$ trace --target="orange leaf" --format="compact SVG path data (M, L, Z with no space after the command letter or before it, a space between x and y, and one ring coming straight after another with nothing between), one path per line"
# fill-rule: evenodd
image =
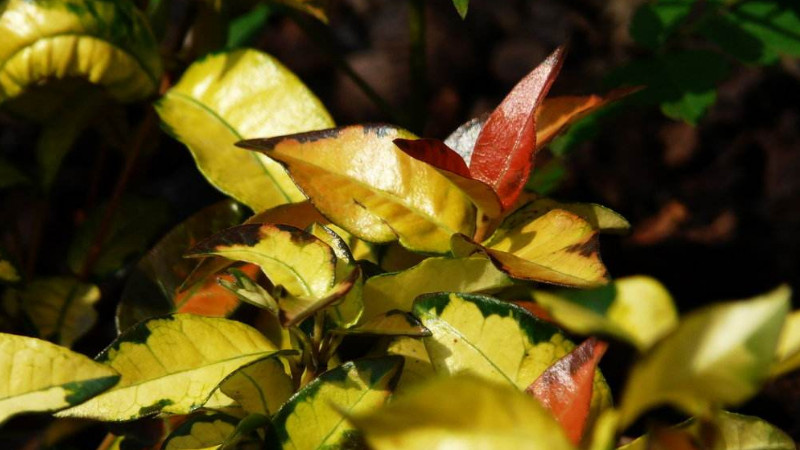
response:
M236 295L219 285L217 278L214 274L210 274L200 283L195 284L191 289L178 293L174 299L176 312L189 313L213 317L227 317L241 304ZM247 264L238 268L252 278L256 278L260 273L259 267L253 264ZM233 280L232 276L225 274L218 277Z
M565 54L565 47L558 48L543 62L515 86L499 106L492 112L477 139L470 163L470 172L472 177L493 187L499 198L504 209L512 205L522 190L532 169L536 147L536 131L535 114L560 70Z
M593 338L589 338L571 352L560 359L537 378L526 390L544 406L551 411L556 419L562 426L571 441L576 445L580 442L589 413L595 370L599 361L607 349L607 343Z

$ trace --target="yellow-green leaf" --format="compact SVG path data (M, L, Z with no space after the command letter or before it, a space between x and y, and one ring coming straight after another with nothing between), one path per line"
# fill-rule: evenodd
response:
M74 342L92 328L96 321L98 315L93 306L100 298L101 293L97 286L81 282L74 278L66 277L54 277L35 280L24 287L19 296L23 309L36 328L41 337L70 348Z
M311 15L323 22L327 24L328 22L327 12L329 5L329 0L276 0L279 2Z
M374 335L397 336L411 336L415 337L430 336L431 334L419 321L416 317L407 312L396 310L392 310L372 318L355 327L347 329L336 329L331 331L335 333L350 335Z
M217 255L233 260L247 261L258 265L275 286L282 286L290 295L322 298L334 284L336 258L332 248L316 237L306 232L290 226L267 224L247 224L227 229L199 243L189 251L188 257L200 257L210 255Z
M436 257L428 258L411 268L401 272L383 274L369 278L364 286L365 318L371 318L395 309L403 311L410 311L415 298L421 294L446 291L453 292L475 293L480 292L489 293L512 284L512 280L504 273L496 268L488 258L480 254L462 258Z
M391 393L402 368L402 358L389 356L375 359L364 359L348 362L321 375L298 392L276 413L273 419L274 433L271 437L277 447L299 450L327 448L341 448L355 438L352 426L345 419L339 411L355 414L367 412L382 405Z
M678 323L677 311L670 295L663 285L653 278L642 276L633 276L619 279L603 287L590 290L571 290L563 289L551 291L536 290L534 295L536 302L544 308L555 321L571 332L587 335L599 333L607 334L631 343L641 351L645 351L673 329Z
M19 413L55 411L81 403L113 386L119 379L117 372L110 367L94 362L85 356L42 340L9 334L0 333L0 373L4 374L0 383L0 423Z
M283 363L275 357L270 357L252 363L240 368L228 376L220 383L219 388L223 393L238 403L247 413L257 413L269 416L288 400L294 391L292 379L286 373Z
M280 165L264 156L237 148L232 144L246 138L276 136L331 127L334 123L321 103L296 76L271 56L255 50L237 50L232 52L218 53L200 60L190 66L179 81L156 105L159 115L172 134L189 148L201 172L213 186L259 212L280 204L300 201L304 198Z
M698 417L709 417L715 407L739 404L755 394L767 376L773 361L782 325L788 310L791 293L788 287L784 286L764 295L749 300L713 305L694 312L683 319L674 332L662 340L641 360L635 364L628 378L620 406L620 427L626 427L645 411L659 405L670 404Z
M503 449L556 450L573 448L551 415L534 400L506 385L501 385L471 376L462 375L451 378L436 379L408 395L400 398L373 413L349 415L349 420L361 431L370 447L376 450L420 450L450 448L464 450Z
M174 430L170 434L161 446L162 450L195 450L212 448L216 448L224 442L228 436L234 432L238 420L225 414L217 413L192 417Z
M800 367L800 311L795 311L788 315L783 327L777 349L775 361L771 370L771 376L777 376L782 375L795 370Z
M162 70L157 45L144 16L130 1L66 0L41 1L7 0L0 11L0 76L0 103L19 96L27 90L54 80L80 78L105 88L110 95L123 102L139 100L152 95L157 89ZM55 107L44 103L44 110Z
M157 413L186 414L202 406L225 376L248 363L264 358L277 351L274 345L255 329L236 321L183 314L176 314L143 322L120 335L97 359L119 372L122 378L115 388L83 404L59 413L65 417L79 417L110 421L132 420Z
M399 380L395 389L395 395L401 395L416 387L421 383L436 376L435 372L422 339L410 337L399 337L392 340L387 349L387 354L402 356L404 359L403 369Z
M433 167L411 157L394 145L393 140L397 138L413 138L409 132L389 125L358 125L271 139L257 139L238 143L243 147L257 150L283 163L296 183L320 211L334 223L359 238L371 242L386 243L398 240L403 246L416 251L443 253L449 251L449 238L454 232L472 236L475 229L476 211L468 197L455 185Z
M0 257L0 282L17 283L21 278L15 266L11 262Z
M592 225L593 228L602 233L611 233L620 234L629 232L631 225L623 216L607 207L593 203L562 203L549 198L538 198L527 204L522 207L513 214L514 218L509 218L509 220L520 221L516 223L524 223L532 220L540 216L553 209L559 209L568 211L580 217Z
M315 313L328 307L338 301L343 301L355 285L357 281L361 279L361 271L359 266L354 266L352 270L347 277L336 283L329 291L318 297L302 297L289 294L279 298L278 303L280 310L279 316L281 323L284 327L288 327L298 324Z

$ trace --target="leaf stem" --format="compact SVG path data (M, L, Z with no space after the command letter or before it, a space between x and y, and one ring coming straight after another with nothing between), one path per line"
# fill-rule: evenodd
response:
M411 109L410 120L412 131L423 133L425 124L427 112L426 107L427 91L426 64L426 33L425 0L409 0L409 9L408 13L410 46L409 64L411 87Z

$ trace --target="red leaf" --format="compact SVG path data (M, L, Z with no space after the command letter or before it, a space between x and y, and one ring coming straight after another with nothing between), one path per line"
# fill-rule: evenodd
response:
M426 163L438 169L454 173L463 177L470 178L470 170L461 156L443 142L437 139L430 139L425 138L416 140L402 139L396 139L393 141L403 152L416 159Z
M607 349L607 343L590 337L570 353L563 357L539 376L526 390L544 406L552 412L557 421L561 424L570 440L575 444L580 443L589 413L595 370L599 361Z
M543 62L514 87L505 99L491 114L477 139L471 160L470 169L472 177L494 187L504 209L512 205L526 183L533 165L533 159L536 148L536 133L535 114L560 70L565 54L565 47L558 48Z

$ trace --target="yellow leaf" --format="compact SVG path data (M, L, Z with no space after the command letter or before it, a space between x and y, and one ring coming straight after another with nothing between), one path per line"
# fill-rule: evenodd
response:
M283 363L275 357L269 357L242 367L229 375L220 383L219 388L223 393L238 403L248 413L258 413L268 416L277 411L279 407L287 401L294 391L292 379L286 373Z
M590 203L562 203L549 198L538 198L526 204L516 211L509 220L518 224L530 221L543 215L549 211L556 209L564 210L572 213L580 217L589 223L596 230L602 233L624 234L630 230L631 225L623 216L607 207L598 204Z
M573 448L549 412L542 408L537 402L512 388L469 376L462 375L451 378L437 379L372 413L354 413L347 416L363 434L370 447L376 450L413 450L442 449L479 450L488 449L567 450Z
M409 132L386 125L358 125L271 139L261 139L239 142L239 146L258 150L285 165L295 182L311 200L320 212L334 223L360 239L377 243L387 243L397 240L405 247L416 251L442 253L449 251L449 237L456 232L471 236L475 232L476 208L462 191L434 168L409 156L394 145L393 139L413 137Z
M176 314L143 322L123 333L97 359L119 372L122 378L115 388L81 405L61 412L59 416L90 418L107 421L120 421L131 420L157 413L186 414L202 406L225 376L248 363L264 358L277 351L274 345L256 330L242 323L225 319L181 314Z
M783 326L776 353L776 357L771 370L771 376L779 376L795 370L800 367L800 311L793 311L787 318Z
M9 334L0 333L0 373L4 374L0 382L0 423L17 414L29 412L39 412L54 411L79 404L115 385L120 377L114 369L91 360L85 356L42 340Z
M188 68L180 80L156 105L157 110L170 132L189 148L200 170L210 183L222 191L259 212L280 204L305 200L303 196L280 165L264 156L237 148L232 144L244 138L276 136L331 127L333 122L320 102L297 77L271 56L255 50L238 50L212 55L198 61Z
M740 404L756 393L767 376L777 347L780 329L788 310L791 293L788 287L784 286L762 296L743 301L713 305L694 312L682 320L674 332L662 340L641 360L634 365L628 378L620 406L620 428L626 427L645 411L659 405L670 404L698 417L709 417L715 407Z
M436 376L435 372L422 339L410 337L399 337L392 340L387 349L387 354L402 356L404 360L403 370L396 386L394 396L402 395L412 390L425 381Z
M216 413L214 414L197 416L189 419L174 430L167 438L161 447L164 450L187 450L212 449L216 448L224 442L228 436L234 432L238 420L224 414Z
M392 310L372 318L355 327L346 329L335 329L331 331L334 333L349 335L408 336L419 337L431 335L430 331L425 328L414 316L407 312L396 310Z
M347 442L353 439L353 429L339 411L345 411L349 414L369 411L383 404L395 385L402 366L402 359L395 357L364 359L349 362L323 374L307 385L291 398L274 416L273 423L275 433L272 437L276 442L267 442L269 448L271 443L277 448L291 448L297 450L346 447Z

